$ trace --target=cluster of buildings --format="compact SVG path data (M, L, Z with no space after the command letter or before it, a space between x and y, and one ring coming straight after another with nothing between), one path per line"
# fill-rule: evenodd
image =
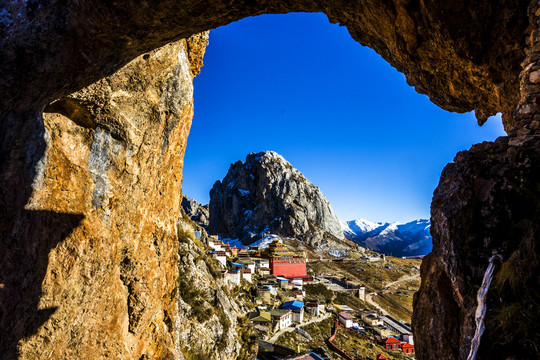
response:
M378 336L382 345L387 349L394 350L401 350L406 353L414 353L414 340L412 332L409 326L396 320L389 316L379 316L376 311L366 310L361 312L354 316L351 308L336 306L338 313L338 320L344 327L364 332L368 329Z
M285 281L300 280L309 280L312 278L306 274L306 269L307 259L304 254L298 255L288 249L281 241L277 240L273 242L264 250L257 247L243 248L237 248L224 243L216 236L209 236L209 245L212 249L212 256L226 269L223 273L225 281L232 286L241 284L241 279L252 283L252 276L256 274L263 276L271 275L277 278L287 279Z

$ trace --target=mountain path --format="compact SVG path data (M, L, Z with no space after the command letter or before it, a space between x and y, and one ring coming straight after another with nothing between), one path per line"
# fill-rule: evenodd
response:
M366 294L366 302L378 309L383 315L388 315L392 316L394 315L385 310L378 304L372 299L372 296L378 292L371 292L373 293ZM416 275L405 277L389 283L386 283L383 287L383 289L387 287L390 287L402 282L410 281L416 279L420 277L420 274L416 274Z

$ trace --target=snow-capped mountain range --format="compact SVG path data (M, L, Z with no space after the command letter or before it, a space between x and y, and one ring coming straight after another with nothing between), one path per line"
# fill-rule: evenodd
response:
M371 250L394 256L408 256L425 255L432 251L432 240L430 232L430 220L420 219L405 223L393 222L395 223L381 222L372 222L361 218L345 222L341 222L343 231L346 238L355 242Z

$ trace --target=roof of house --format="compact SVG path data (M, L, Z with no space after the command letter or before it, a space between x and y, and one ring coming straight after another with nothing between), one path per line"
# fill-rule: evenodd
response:
M352 320L353 318L349 313L345 312L340 312L339 315L340 316L345 319L348 320Z
M411 344L407 343L404 343L400 346L403 348L413 348L415 347Z
M271 322L271 316L269 312L258 311L256 312L249 313L249 319L254 322Z
M392 343L399 343L401 342L397 339L393 337L389 337L389 338L383 340L384 345L385 344Z
M284 309L296 310L300 310L304 307L304 303L300 301L296 300L292 300L294 301L288 301L282 304L281 308Z
M280 318L284 316L289 313L290 313L290 310L286 309L271 309L270 312L271 316L276 317L280 317Z
M231 264L236 267L242 267L245 265L236 262L232 262Z
M338 310L345 311L354 311L353 309L346 305L342 304L338 304L334 305Z
M380 355L377 355L376 360L388 360L388 358L382 354L378 354Z

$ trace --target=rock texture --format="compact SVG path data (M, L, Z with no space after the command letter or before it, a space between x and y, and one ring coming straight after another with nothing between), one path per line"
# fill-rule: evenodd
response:
M476 296L491 256L496 253L501 255L502 261L496 263L495 278L488 296L486 327L477 359L538 359L540 355L537 345L540 341L539 327L540 311L537 305L540 301L540 248L538 240L540 236L540 134L498 138L497 142L475 145L467 152L460 152L442 173L440 183L434 194L432 205L432 217L433 253L422 263L422 285L414 300L413 328L416 339L431 339L416 342L417 356L422 359L467 359L475 329Z
M374 49L406 76L408 81L417 91L428 95L433 102L447 110L461 112L475 110L480 123L497 112L503 112L507 129L515 126L514 111L520 99L519 65L525 56L525 34L531 31L527 14L528 0L484 0L471 3L465 0L445 1L378 0L352 1L341 0L261 1L202 1L170 0L138 3L110 2L105 0L76 2L34 0L26 1L3 2L0 12L0 72L5 75L0 78L0 119L12 111L18 113L30 110L39 110L44 104L78 90L117 70L138 55L176 40L247 17L265 13L308 12L325 12L332 22L345 25L355 40Z
M208 225L209 221L209 212L208 205L199 205L196 201L189 198L185 196L183 196L181 204L183 210L186 215L193 221L204 228Z
M225 237L238 238L248 245L267 234L274 234L302 239L304 243L314 247L322 246L326 239L339 240L344 238L339 221L320 189L312 184L296 169L280 155L271 151L248 154L245 162L239 161L231 165L225 179L216 182L210 192L210 222L207 230L213 234L219 234Z
M8 117L2 123L1 138L0 195L0 346L3 359L58 358L116 359L137 358L182 358L180 350L189 340L177 336L176 323L202 328L200 324L187 321L191 314L177 303L175 284L179 273L176 222L180 209L183 155L193 112L192 99L193 64L189 61L188 42L182 40L139 57L111 76L48 105L43 113L27 113ZM206 278L205 285L214 284L214 279L206 275L198 264L197 279ZM181 266L190 259L181 259ZM197 52L202 57L204 47Z

